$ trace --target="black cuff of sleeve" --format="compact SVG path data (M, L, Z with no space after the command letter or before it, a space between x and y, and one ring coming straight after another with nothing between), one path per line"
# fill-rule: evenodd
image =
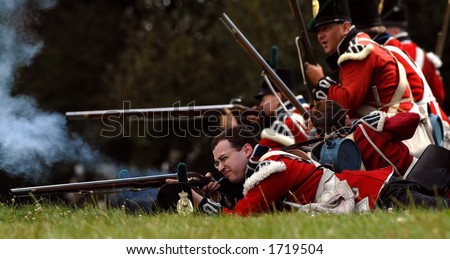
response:
M207 197L203 197L203 198L199 204L199 208L203 208L203 204L204 206L207 202L208 204L208 198Z

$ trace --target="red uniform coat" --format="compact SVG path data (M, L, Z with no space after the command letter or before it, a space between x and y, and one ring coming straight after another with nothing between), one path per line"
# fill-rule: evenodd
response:
M421 78L410 64L414 62L412 58L406 54L400 41L393 37L389 37L386 42L381 42L374 40L383 45L399 48L397 49L402 52L406 55L401 55L397 52L391 52L396 58L404 67L406 72L409 85L415 102L419 102L424 96L424 83ZM410 59L409 63L405 58L405 56Z
M436 73L429 73L428 78L423 71L424 78L427 82L423 82L422 78L411 65L411 61L418 66L418 69L424 69L424 65L430 66L434 69L433 65L427 58L425 61L426 56L423 52L424 56L420 58L420 63L417 63L417 57L415 60L410 54L412 51L411 47L415 43L406 43L409 41L404 41L404 44L395 38L386 33L384 33L374 40L380 44L395 47L404 52L410 60L410 63L405 59L405 55L401 55L397 52L393 51L391 52L404 67L406 71L409 85L415 102L419 104L428 104L431 113L439 116L443 120L450 122L450 120L441 107L445 96L444 90L442 82L439 78L435 78L432 74L437 75ZM434 87L431 87L429 80L439 80L441 87L438 82L433 82ZM440 96L436 97L433 93L437 91ZM439 88L443 88L434 90L432 88Z
M351 118L360 117L367 114L357 114L358 109L364 104L377 108L376 101L372 90L372 86L376 85L381 104L386 104L390 103L399 83L399 74L396 60L384 49L372 41L368 35L364 33L358 33L354 38L349 41L347 45L341 43L338 52L339 56L338 63L340 67L340 85L336 84L330 86L327 98L339 102L345 108L349 110L348 114ZM406 101L401 103L400 109L404 111L409 111L413 106L411 102ZM406 89L401 99L407 99L412 97L409 89ZM349 39L344 38L342 43ZM350 32L346 37L351 37ZM387 111L386 107L383 111Z
M357 124L362 126L370 139L375 145L397 168L401 177L405 174L413 159L409 152L408 147L401 141L411 138L414 134L417 127L420 121L420 116L416 113L398 113L391 117L386 117L384 113L378 112L364 117ZM390 165L374 148L359 126L356 126L356 129L353 133L353 138L361 152L363 164L367 170L373 170Z
M315 202L316 192L323 173L322 168L316 169L315 165L295 157L282 155L275 155L267 158L261 162L253 175L246 179L244 186L244 198L239 201L234 209L224 209L223 213L235 214L243 216L254 214L258 214L267 212L276 207L276 204L285 200L297 203L304 204ZM369 206L373 209L380 190L384 182L388 180L392 172L392 168L389 167L368 172L366 171L352 171L346 170L335 175L341 180L345 180L349 183L350 187L359 193L356 202L366 198L369 200Z
M426 54L424 50L418 47L416 43L412 41L407 32L403 32L394 36L400 41L403 46L403 48L412 58L418 65L422 70L425 77L438 103L442 106L445 98L445 90L443 82L439 72L431 61Z

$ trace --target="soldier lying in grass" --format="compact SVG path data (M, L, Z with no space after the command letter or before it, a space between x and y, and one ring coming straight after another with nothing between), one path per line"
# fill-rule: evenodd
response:
M283 210L294 207L304 211L312 211L339 213L347 213L357 211L366 211L378 208L395 208L412 206L432 208L449 208L450 199L444 197L443 190L437 195L420 184L410 180L403 180L393 176L392 166L370 171L348 170L336 173L312 160L307 156L295 154L273 149L258 145L253 133L242 126L237 126L224 131L214 138L211 144L216 167L230 182L243 185L243 198L239 200L234 208L226 208L221 203L221 195L217 191L219 185L216 181L209 184L202 190L207 194L205 198L192 189L193 205L207 214L234 214L245 216Z

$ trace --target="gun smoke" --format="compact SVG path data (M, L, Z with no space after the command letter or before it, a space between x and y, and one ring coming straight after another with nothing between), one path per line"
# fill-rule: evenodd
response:
M59 113L45 111L39 108L34 99L26 96L11 96L11 90L14 85L14 75L18 68L29 65L43 46L42 41L36 41L24 27L25 21L32 14L27 8L31 1L27 0L0 0L0 102L1 106L0 113L0 170L13 175L19 175L28 179L36 181L45 175L56 163L67 162L85 162L92 161L97 154L77 136L72 136L67 130L65 117ZM39 10L51 8L56 2L49 0L33 1L33 7Z

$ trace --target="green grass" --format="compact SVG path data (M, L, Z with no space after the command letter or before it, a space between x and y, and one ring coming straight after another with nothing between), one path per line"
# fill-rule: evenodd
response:
M406 211L399 211L389 212L378 210L370 213L362 214L338 215L315 215L296 213L284 213L270 214L254 217L219 216L209 217L202 214L194 214L185 216L173 213L145 214L130 214L119 208L112 208L104 209L91 205L81 208L76 208L61 204L41 204L13 205L0 203L0 237L15 239L43 239L54 238L58 239L113 238L131 239L140 238L170 238L185 239L196 238L245 239L249 238L266 239L301 239L306 238L335 239L339 238L350 239L359 239L388 238L393 239L416 238L445 239L450 238L450 210L425 210L413 209Z

